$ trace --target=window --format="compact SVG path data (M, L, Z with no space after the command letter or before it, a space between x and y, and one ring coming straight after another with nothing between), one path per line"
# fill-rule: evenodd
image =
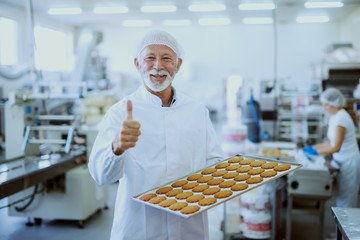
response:
M13 20L6 18L0 18L0 65L17 65L18 63L18 23Z
M36 68L47 71L60 71L69 72L73 70L74 61L73 50L73 43L72 34L65 32L39 26L35 26L34 32L36 45L35 54L35 64Z

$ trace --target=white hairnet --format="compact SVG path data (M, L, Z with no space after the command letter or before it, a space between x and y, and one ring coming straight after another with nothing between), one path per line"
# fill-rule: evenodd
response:
M138 47L136 56L137 58L144 48L150 45L162 45L166 46L170 48L174 51L178 58L183 58L183 50L179 43L177 41L173 36L166 32L161 30L152 30L146 34L140 42L138 46Z
M337 89L333 88L328 88L330 89L326 89L321 95L320 98L321 102L327 103L335 107L341 107L345 106L346 102L346 100L343 94Z

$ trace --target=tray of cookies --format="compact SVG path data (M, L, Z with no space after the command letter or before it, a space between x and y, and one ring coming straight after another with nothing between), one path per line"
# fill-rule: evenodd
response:
M301 164L256 156L245 155L239 154L221 161L175 180L140 194L133 197L135 201L187 218L189 218L247 192L266 183L270 182L295 170L302 167Z

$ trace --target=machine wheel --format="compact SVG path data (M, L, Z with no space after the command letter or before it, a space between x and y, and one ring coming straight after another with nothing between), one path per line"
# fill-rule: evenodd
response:
M35 225L41 225L42 223L42 218L34 218L34 221Z
M86 228L85 227L84 222L81 220L77 222L79 223L77 224L80 229Z

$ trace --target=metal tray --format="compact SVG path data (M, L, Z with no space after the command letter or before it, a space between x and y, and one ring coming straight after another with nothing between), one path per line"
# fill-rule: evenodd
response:
M239 154L232 157L228 158L199 170L196 171L184 176L167 183L132 197L134 200L143 204L160 209L164 211L172 213L185 218L190 218L196 215L225 202L247 192L256 188L264 184L268 183L293 171L297 169L302 167L302 165L289 161L281 161L270 158L254 155L247 155ZM167 186L171 186L171 184L177 181L182 180L186 180L188 176L195 174L200 173L205 169L213 167L220 163L225 162L234 157L242 157L246 159L251 158L257 160L264 160L268 162L276 162L280 164L290 164L291 168L289 170L278 172L278 174L272 177L267 178L263 178L262 182L254 184L248 184L248 188L244 190L240 191L233 191L233 194L230 196L225 198L217 199L217 202L211 205L207 206L200 206L196 203L188 203L188 206L192 205L196 205L200 207L200 210L192 214L183 214L179 211L174 211L167 208L162 207L157 204L154 204L138 199L143 195L151 193L155 193L157 189ZM179 200L174 197L167 197L168 200L172 198L177 200L177 202L186 202L186 199L182 200ZM207 195L204 197L213 197L213 195ZM224 188L223 190L232 190L229 188ZM191 188L190 190L183 190L184 192L188 191L192 192ZM238 163L233 163L230 165L237 164ZM205 185L207 183L200 183ZM200 193L194 193L197 194L202 194ZM226 180L231 180L230 178Z

